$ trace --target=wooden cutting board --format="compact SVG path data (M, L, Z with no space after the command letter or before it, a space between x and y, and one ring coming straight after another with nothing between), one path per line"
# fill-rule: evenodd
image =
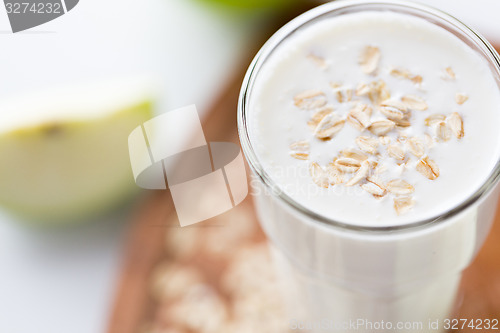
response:
M171 255L167 249L166 234L180 231L169 191L149 192L133 217L134 221L129 236L122 271L119 278L107 333L144 333L144 324L156 321L158 304L151 295L151 276L158 265ZM456 318L474 318L487 319L500 318L500 214L485 245L474 262L465 272L463 282L463 303ZM253 56L267 36L264 36L248 49L248 57L242 61L240 69L222 90L203 123L207 141L226 141L238 143L236 120L237 99L244 74ZM221 268L220 263L210 264L210 260L200 260L196 263L207 272L208 279L214 280L217 273ZM256 225L256 219L251 198L249 197L237 209ZM297 11L284 15L275 25L271 25L268 31L272 31L296 15ZM219 217L203 222L204 226L218 227ZM259 241L263 239L261 231L256 231L253 241ZM308 8L300 8L299 13ZM462 332L470 332L467 328Z

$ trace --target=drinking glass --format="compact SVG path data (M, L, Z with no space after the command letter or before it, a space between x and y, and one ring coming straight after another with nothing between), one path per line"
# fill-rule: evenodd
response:
M283 191L263 167L254 149L254 139L248 125L252 113L254 86L268 58L285 41L304 29L323 20L331 20L346 14L367 11L391 11L421 18L450 32L479 54L489 66L500 88L500 58L491 45L476 32L452 16L430 7L414 3L396 0L369 1L365 0L339 0L317 7L292 20L270 38L255 57L244 79L238 106L238 127L243 152L253 173L252 190L260 223L269 240L279 275L285 288L291 329L303 329L311 332L355 330L359 332L387 331L416 332L438 332L446 330L449 317L454 306L462 272L472 261L486 238L494 219L499 193L500 162L497 163L484 184L466 200L432 218L403 225L385 227L349 225L318 214L297 202Z

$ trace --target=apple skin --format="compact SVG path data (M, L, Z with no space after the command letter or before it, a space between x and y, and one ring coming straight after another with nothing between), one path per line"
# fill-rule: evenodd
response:
M292 6L292 5L296 4L301 0L197 0L204 3L205 3L233 9L251 10L268 9L278 9Z

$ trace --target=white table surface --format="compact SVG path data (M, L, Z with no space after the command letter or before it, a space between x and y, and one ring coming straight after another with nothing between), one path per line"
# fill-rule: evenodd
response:
M92 80L100 77L146 73L156 74L162 83L160 111L195 103L200 111L206 110L216 91L237 63L238 56L244 48L245 37L251 34L252 28L249 21L238 27L241 18L229 18L195 5L190 0L81 0L77 7L63 17L24 33L10 34L6 12L0 8L0 98L14 93L37 89L50 84L62 84L75 80ZM32 332L51 333L66 332L77 333L104 332L108 318L129 220L127 211L102 219L91 224L63 230L42 230L25 227L0 210L0 332L17 333ZM480 31L493 41L500 42L500 1L491 0L458 1L450 0L421 0L456 15Z

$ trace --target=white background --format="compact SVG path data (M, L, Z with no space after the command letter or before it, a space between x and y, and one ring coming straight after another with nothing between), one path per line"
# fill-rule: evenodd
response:
M256 29L251 19L225 16L197 5L189 0L81 0L79 4L66 15L44 25L23 33L11 34L6 12L0 6L0 98L50 85L65 84L72 81L86 81L104 77L147 73L156 75L162 84L160 112L194 103L203 113L237 63L245 47L245 41ZM129 210L89 225L61 230L42 230L26 227L0 210L0 332L84 333L105 331L122 257L124 242L129 225ZM424 0L424 2L448 11L479 30L491 40L500 42L500 1L492 0L459 1L453 0Z

